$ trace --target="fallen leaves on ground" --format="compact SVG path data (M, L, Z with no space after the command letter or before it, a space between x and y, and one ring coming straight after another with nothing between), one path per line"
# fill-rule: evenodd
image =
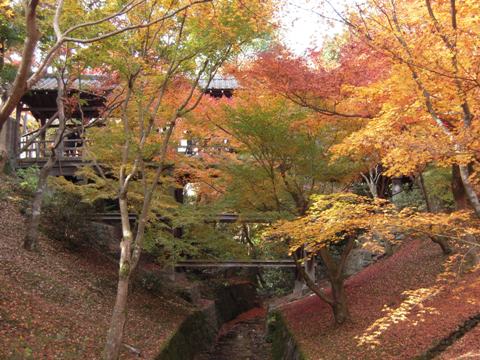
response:
M335 325L331 309L314 295L284 306L282 310L286 316L288 325L307 356L311 360L326 359L330 360L339 359L408 359L421 354L453 331L468 318L480 312L480 279L478 270L461 275L455 271L455 254L450 259L443 256L439 247L431 242L417 240L406 242L393 256L378 262L350 278L346 285L352 320L344 325ZM452 346L450 358L448 350L442 359L454 359L459 354L465 354L480 349L478 337L468 334L457 344L459 352Z
M42 237L40 243L41 253L31 253L23 250L22 243L24 232L24 219L16 205L7 199L0 201L1 218L0 223L0 358L17 359L100 359L115 297L117 274L117 264L101 254L92 250L87 250L77 253L68 252L59 245ZM124 342L141 350L144 358L153 358L190 311L184 303L174 298L155 296L135 287L129 298L129 310ZM123 348L121 359L137 358L134 354Z

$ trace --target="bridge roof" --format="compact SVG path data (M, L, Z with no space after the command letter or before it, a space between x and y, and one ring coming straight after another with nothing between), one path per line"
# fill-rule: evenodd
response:
M99 116L105 105L106 100L104 96L108 90L103 91L105 79L99 76L91 75L85 75L78 79L71 81L68 85L68 90L70 94L74 93L79 94L81 101L78 107L82 109L82 112L77 108L71 110L71 117L79 119L83 116L86 118L94 118ZM22 97L21 102L25 107L24 110L29 110L36 119L47 119L54 115L57 110L57 106L56 102L58 85L55 77L48 75L38 81L36 85ZM97 93L102 89L102 94Z
M208 86L207 85L207 80L202 78L199 82L199 86L204 89L217 90L234 90L239 88L239 85L236 79L232 77L227 77L217 76L212 79L212 80Z

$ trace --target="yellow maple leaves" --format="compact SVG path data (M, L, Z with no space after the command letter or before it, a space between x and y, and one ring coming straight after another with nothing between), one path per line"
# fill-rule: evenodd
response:
M10 0L0 0L0 17L3 17L7 19L12 19L14 15L14 13L11 7L11 3Z
M312 195L312 204L306 216L290 221L281 221L273 225L265 234L265 238L288 241L291 253L303 247L311 253L315 254L323 247L338 243L349 238L380 239L395 241L394 235L401 233L424 238L441 237L445 239L461 240L466 236L480 233L476 218L470 212L438 213L423 213L407 208L400 211L391 203L386 200L369 198L350 193L338 193L329 195Z

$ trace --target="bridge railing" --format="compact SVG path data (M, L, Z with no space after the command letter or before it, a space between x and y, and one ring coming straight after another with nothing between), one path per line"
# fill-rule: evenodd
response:
M21 138L19 145L19 151L18 158L28 160L36 160L49 157L50 150L54 145L54 141L50 140L35 140L27 147L26 147L29 142L29 138ZM84 144L91 141L84 139L64 139L59 145L56 150L57 156L60 159L78 159L83 158L84 152Z
M175 268L253 268L295 268L296 266L294 260L283 259L281 260L260 260L257 259L253 260L188 260L180 261L175 264Z

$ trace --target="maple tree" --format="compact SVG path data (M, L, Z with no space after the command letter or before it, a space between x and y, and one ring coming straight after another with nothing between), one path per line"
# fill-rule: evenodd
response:
M107 68L118 74L119 85L111 97L111 112L106 115L109 126L94 137L96 141L92 152L98 160L109 167L114 176L115 186L105 175L93 175L100 189L117 189L122 226L122 234L117 295L105 348L105 356L109 359L118 359L126 318L126 311L130 280L140 258L146 230L150 221L156 221L156 215L152 210L152 204L160 204L165 197L158 189L168 187L167 170L174 164L175 150L170 145L177 124L196 108L205 95L199 88L200 80L205 80L208 85L223 63L240 52L242 48L269 30L270 25L267 21L272 11L271 3L217 1L214 8L209 4L200 5L124 37L119 41L112 39L113 44L100 43L96 46L97 58ZM156 3L138 5L129 16L134 23L148 14L154 19L161 15ZM131 210L136 212L138 217L136 229L132 228L129 217Z
M310 122L310 126L330 124L332 128L338 128L343 140L349 132L354 133L376 116L381 109L381 99L372 100L368 93L360 93L357 89L371 86L388 77L391 65L387 57L377 54L361 42L346 35L340 36L320 51L311 52L305 57L296 56L281 46L277 46L259 55L258 59L245 69L234 71L235 76L241 79L247 88L285 98L289 101L316 114L315 119ZM335 152L340 138L336 136L336 142L328 151L335 155L333 161L348 155L356 164L355 169L350 169L352 178L363 178L368 185L373 196L385 197L388 192L389 179L383 174L381 163L382 155L375 146L363 141L365 148L358 152L359 147L349 147L349 152ZM355 157L349 156L354 153Z
M150 16L147 21L142 17L129 16L141 6L148 5L149 1L145 0L135 0L119 3L109 2L102 4L85 4L67 0L49 1L34 0L25 2L24 9L13 8L16 12L14 16L22 17L25 35L21 57L14 80L9 89L6 99L2 103L0 110L0 131L23 95L40 80L54 60L58 58L64 48L70 44L85 46L102 41L123 33L146 28L164 21L177 15L198 4L211 2L213 0L177 1L165 5L154 17ZM12 8L8 8L2 1L1 11L2 16L12 16Z
M352 180L351 173L355 173L358 169L358 163L341 159L333 162L329 151L332 146L358 128L357 122L343 123L334 119L325 120L317 112L294 103L282 96L271 91L265 91L265 87L256 82L257 78L249 78L240 70L235 73L241 78L241 88L235 94L234 99L222 99L205 102L195 115L201 122L203 128L196 131L195 124L192 130L194 136L202 137L202 131L208 130L209 134L208 144L199 143L200 155L205 163L215 164L216 178L209 180L219 192L217 200L227 203L234 211L242 213L255 213L268 218L276 212L274 216L302 215L308 209L311 195L315 193L331 192L340 189ZM220 140L227 141L229 151L218 151L211 145Z
M478 148L475 139L478 126L476 121L478 82L477 78L478 58L472 50L471 46L479 32L478 24L473 20L479 5L473 2L418 1L406 2L386 1L370 1L356 7L347 16L337 11L338 19L348 26L351 36L368 46L373 52L388 59L391 66L389 77L358 91L362 97L369 93L373 102L380 102L382 109L376 118L365 129L363 133L355 134L347 146L352 148L356 145L372 142L384 152L382 161L388 166L390 174L407 174L416 172L430 162L436 162L444 166L454 164L462 184L470 203L476 212L480 214L480 205L474 179Z
M350 317L344 288L345 276L344 270L350 254L355 247L373 241L381 240L396 243L395 234L400 232L412 236L426 237L439 244L445 254L450 254L451 250L447 239L460 240L467 236L478 235L478 228L472 215L467 212L457 212L450 214L419 213L407 208L399 212L393 204L383 199L364 197L350 193L336 193L329 195L312 195L312 204L306 215L290 221L284 220L276 223L264 233L266 238L287 241L290 249L290 254L296 257L297 267L307 284L313 292L332 307L336 323L343 323ZM300 263L318 254L326 268L326 274L331 286L330 295L316 284L303 269ZM305 249L306 258L298 257L298 249Z
M382 77L384 72L388 71L388 64L381 58L376 59L368 56L368 49L360 43L352 43L343 46L338 44L338 59L328 60L323 56L324 52L313 52L307 58L295 56L288 50L279 45L259 55L258 59L250 66L242 72L233 72L251 87L261 89L265 92L279 95L301 106L312 110L326 118L337 117L350 119L355 118L371 118L377 106L375 103L368 103L359 97L351 97L347 85L358 86L369 84Z

